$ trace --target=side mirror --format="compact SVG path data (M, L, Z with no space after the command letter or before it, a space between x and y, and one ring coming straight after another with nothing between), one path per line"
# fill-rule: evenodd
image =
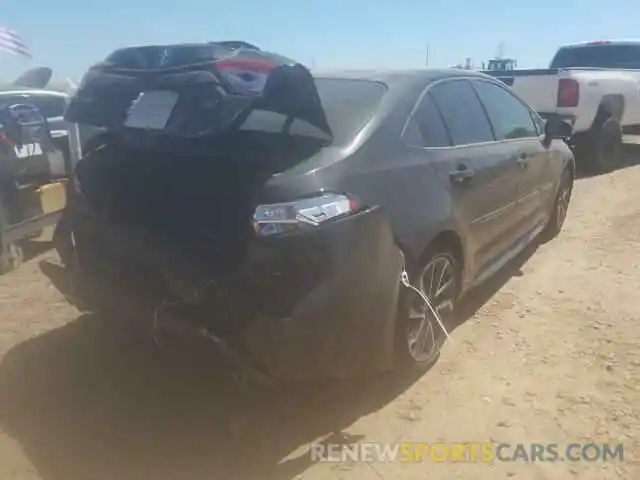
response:
M549 142L554 139L567 139L572 136L573 131L573 127L568 123L563 121L556 117L550 117L545 123L544 128L544 132L545 142Z

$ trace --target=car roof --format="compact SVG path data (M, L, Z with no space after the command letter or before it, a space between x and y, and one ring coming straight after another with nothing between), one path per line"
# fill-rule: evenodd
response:
M314 78L334 78L355 79L382 82L391 88L397 85L409 83L422 83L427 84L442 79L453 77L487 78L492 79L492 78L482 73L474 71L459 69L450 69L409 69L349 70L337 70L322 72L323 71L313 72Z
M609 40L605 39L603 40L596 40L577 42L563 45L559 48L568 48L566 49L575 48L595 46L635 46L640 45L640 39L627 39Z
M471 79L486 79L494 83L499 83L496 79L480 72L458 69L428 69L398 69L360 70L337 70L324 72L318 71L311 72L316 80L329 79L342 79L383 83L387 87L387 91L364 132L359 132L356 136L358 142L365 142L377 129L376 125L386 124L390 126L392 132L396 127L399 134L424 89L435 82L449 78L454 79L466 78Z
M402 70L398 69L390 70L346 70L323 73L319 72L314 73L314 79L344 79L377 82L384 84L389 90L376 114L379 117L384 117L395 112L399 113L402 110L407 108L411 109L425 88L434 82L449 78L472 78L486 79L492 82L497 82L496 79L481 72L450 68L448 69L428 69Z

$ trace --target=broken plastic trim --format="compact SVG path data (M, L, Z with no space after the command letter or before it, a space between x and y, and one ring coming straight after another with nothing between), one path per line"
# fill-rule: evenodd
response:
M154 309L153 330L153 337L157 347L163 347L162 332L181 335L192 335L214 343L218 352L227 360L237 373L237 378L244 378L263 385L272 385L276 380L270 375L264 372L247 357L242 351L235 347L223 337L206 328L172 314L168 307L182 304L182 302L173 304L164 300ZM203 288L210 282L205 282ZM194 294L198 293L199 288Z

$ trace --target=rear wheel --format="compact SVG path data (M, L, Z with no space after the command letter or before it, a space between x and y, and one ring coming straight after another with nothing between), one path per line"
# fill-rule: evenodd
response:
M408 365L421 368L428 368L438 357L440 349L444 343L446 337L435 316L418 293L407 290L403 303L396 334L396 350L400 364L404 366ZM433 308L437 312L445 326L449 325L455 309L459 288L459 277L458 262L452 253L444 249L433 249L426 255L427 260L419 267L410 272L410 282L428 298Z
M565 169L562 175L558 192L551 211L549 219L542 234L543 241L548 241L556 237L561 231L567 216L570 201L572 192L573 182L573 177L569 169Z

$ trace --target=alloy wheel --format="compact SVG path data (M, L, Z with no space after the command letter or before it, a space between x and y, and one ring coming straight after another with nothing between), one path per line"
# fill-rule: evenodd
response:
M569 182L564 182L559 192L556 207L556 223L558 230L562 227L566 219L571 195L571 186Z
M431 259L424 268L420 277L418 286L425 295L446 326L447 320L451 318L457 293L457 280L455 267L449 255L440 255ZM439 324L432 312L420 297L416 294L409 311L409 324L407 332L408 351L413 360L420 363L429 362L438 354L443 333Z

